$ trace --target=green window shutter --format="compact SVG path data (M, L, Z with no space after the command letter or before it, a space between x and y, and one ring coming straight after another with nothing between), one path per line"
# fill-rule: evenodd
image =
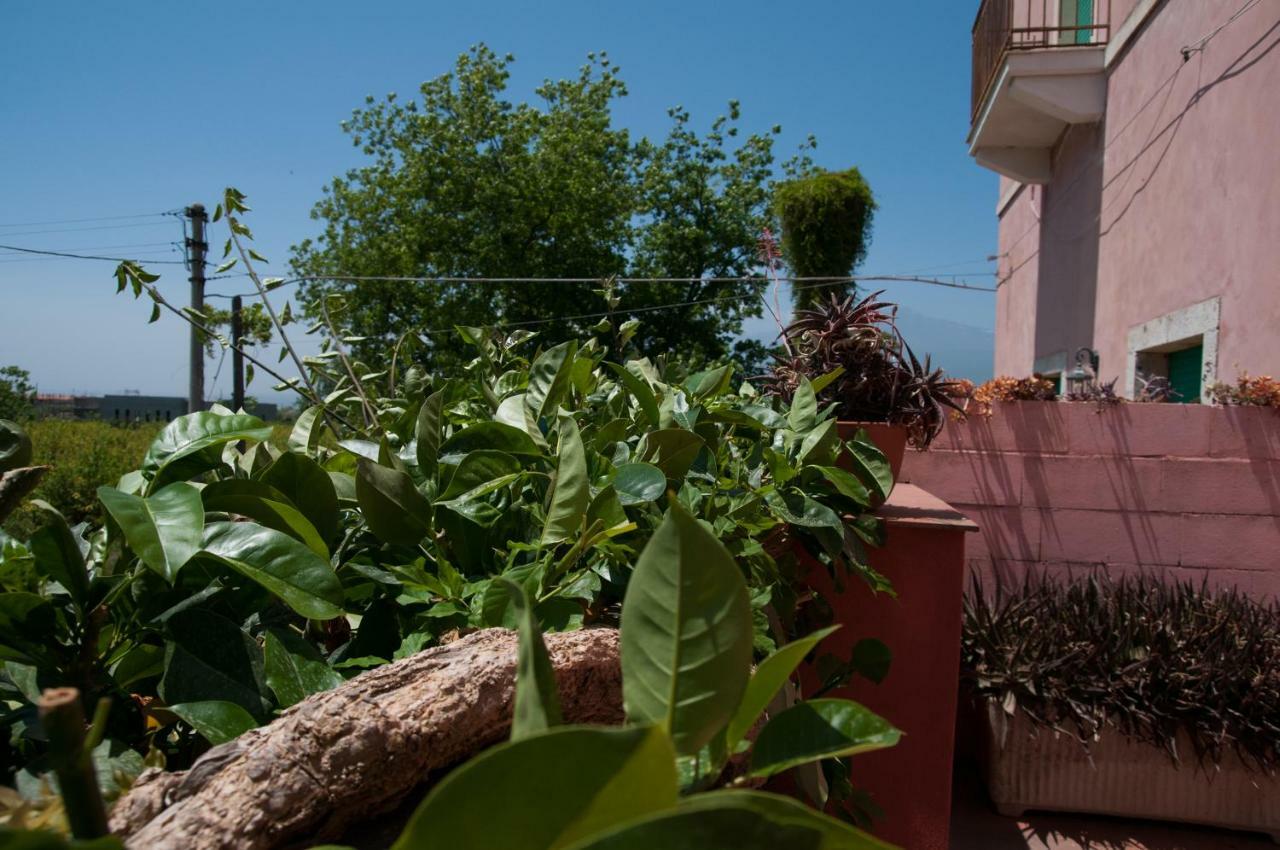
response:
M1200 401L1202 389L1202 375L1203 345L1197 345L1193 347L1170 353L1168 357L1170 387L1177 393L1174 400L1183 403L1196 403Z

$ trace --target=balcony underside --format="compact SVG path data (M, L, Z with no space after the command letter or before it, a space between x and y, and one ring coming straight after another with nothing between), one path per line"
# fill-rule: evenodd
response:
M1105 113L1106 91L1103 45L1089 45L1078 47L1009 51L978 112L969 138L970 154L981 165L1020 182L1042 184L1051 178L1051 150L1068 125L1100 121Z

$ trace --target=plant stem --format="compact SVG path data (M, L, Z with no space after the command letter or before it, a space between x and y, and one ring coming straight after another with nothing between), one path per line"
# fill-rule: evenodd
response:
M320 297L319 304L326 325L329 329L335 350L349 378L352 382L354 390L361 400L362 412L367 427L371 428L377 424L377 414L371 403L342 346L337 329L332 321L327 307L325 295Z
M73 837L86 840L99 838L108 834L107 815L99 789L90 749L86 748L85 721L78 690L74 688L45 689L39 701L38 712L40 721L49 742L51 759Z

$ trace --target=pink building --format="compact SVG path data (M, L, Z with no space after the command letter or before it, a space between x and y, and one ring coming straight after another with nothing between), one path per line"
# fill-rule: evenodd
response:
M1132 396L1144 375L1167 375L1185 401L1200 400L1207 386L1240 373L1280 375L1280 0L983 0L974 28L971 156L1000 176L996 373L1021 376L1035 371L1060 377L1096 351L1102 379L1118 377L1121 394Z

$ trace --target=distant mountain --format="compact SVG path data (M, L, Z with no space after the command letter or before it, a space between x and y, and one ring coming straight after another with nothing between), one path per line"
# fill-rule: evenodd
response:
M899 308L898 327L916 355L922 359L928 353L934 366L943 368L951 377L971 379L978 384L993 377L994 361L994 333L978 327L929 316L906 308Z

